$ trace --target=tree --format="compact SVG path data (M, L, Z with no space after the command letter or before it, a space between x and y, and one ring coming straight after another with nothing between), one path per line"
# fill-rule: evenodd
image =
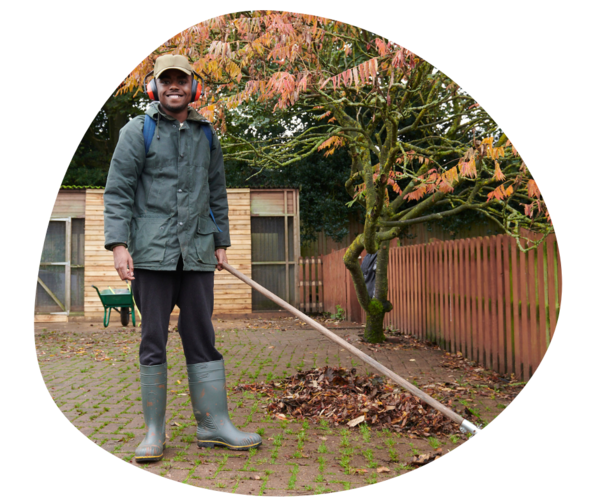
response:
M144 113L148 101L144 94L131 92L113 93L103 106L84 135L70 163L61 185L90 186L104 186L106 181L111 158L118 139L119 130L133 117Z
M226 179L229 186L271 187L292 186L300 189L300 236L302 244L316 240L319 232L323 231L325 235L339 243L348 233L350 218L361 220L362 207L358 205L348 206L351 198L344 189L346 179L345 164L348 155L344 148L336 150L332 155L325 157L318 151L292 165L276 169L266 170L250 165L247 161L231 159L232 150L229 146L232 136L241 137L252 142L258 130L263 138L274 138L295 128L299 119L305 128L308 121L315 122L313 118L293 108L283 111L275 121L270 110L265 111L264 107L240 107L244 109L227 123L227 134L222 141L223 148L229 152L229 159L225 164Z
M320 152L327 156L344 147L348 153L345 188L354 203L363 206L365 213L364 229L347 250L343 261L351 274L360 304L367 314L365 338L373 343L383 339L383 317L393 307L388 299L387 271L390 242L412 224L442 220L473 210L496 222L523 247L537 245L522 238L522 228L536 232L542 239L553 229L540 192L519 154L489 115L449 77L401 46L359 28L323 18L284 12L259 11L223 16L195 25L167 41L132 72L123 90L138 88L157 55L167 52L186 54L197 72L205 79L206 98L200 111L214 121L228 138L226 157L250 164L259 170L284 168ZM313 121L301 120L290 135L263 136L257 127L252 139L227 133L228 123L235 122L236 110L241 106L261 107L276 120L292 107ZM363 250L378 254L375 296L369 298L358 260Z

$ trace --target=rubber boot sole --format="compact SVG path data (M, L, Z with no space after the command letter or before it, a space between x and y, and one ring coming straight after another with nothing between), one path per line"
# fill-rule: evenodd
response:
M262 441L257 443L245 446L236 446L228 444L224 442L218 441L202 441L198 440L197 444L199 448L207 448L222 447L227 448L231 450L238 451L246 451L252 448L260 446L262 443Z
M162 453L158 456L134 456L135 461L139 463L140 462L147 462L158 461L162 459L164 455L164 450L166 447L166 440L164 444L163 442L163 453Z

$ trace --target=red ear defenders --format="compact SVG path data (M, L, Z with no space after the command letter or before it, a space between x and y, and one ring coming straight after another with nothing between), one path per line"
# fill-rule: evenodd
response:
M203 92L203 85L201 77L197 73L193 72L192 80L191 95L191 99L190 103L197 101L202 96ZM153 70L146 75L144 79L144 88L145 92L152 101L159 101L156 81L153 77L147 84L146 82L149 76L153 74ZM193 77L196 76L199 80Z

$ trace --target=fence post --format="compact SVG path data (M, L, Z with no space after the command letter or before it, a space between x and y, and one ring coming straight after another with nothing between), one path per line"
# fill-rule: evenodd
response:
M306 273L305 264L306 260L300 257L299 264L300 269L299 274L301 278L300 287L299 291L301 299L301 309L303 312L307 312L307 300L305 291L306 279Z
M319 312L323 313L325 304L324 303L324 291L323 268L323 255L318 255L317 270L318 283L317 287L318 289L319 307Z

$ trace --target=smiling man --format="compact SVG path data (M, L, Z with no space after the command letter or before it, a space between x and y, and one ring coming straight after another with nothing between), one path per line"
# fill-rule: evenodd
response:
M188 105L193 101L193 71L186 57L179 55L165 55L156 59L150 95L159 98L149 106L146 115L132 119L122 130L110 166L104 197L105 211L105 248L113 252L115 268L123 280L131 280L134 299L143 316L140 349L140 376L143 411L148 432L134 454L138 462L162 459L166 439L165 416L167 389L167 366L166 347L170 315L175 305L180 307L178 326L187 365L191 403L198 423L197 438L199 447L222 446L237 450L246 450L262 443L260 435L238 431L228 416L223 357L215 348L215 335L211 320L214 298L214 270L227 263L226 248L230 246L228 208L222 152L219 141L209 122ZM155 124L153 138L145 138L143 130Z

